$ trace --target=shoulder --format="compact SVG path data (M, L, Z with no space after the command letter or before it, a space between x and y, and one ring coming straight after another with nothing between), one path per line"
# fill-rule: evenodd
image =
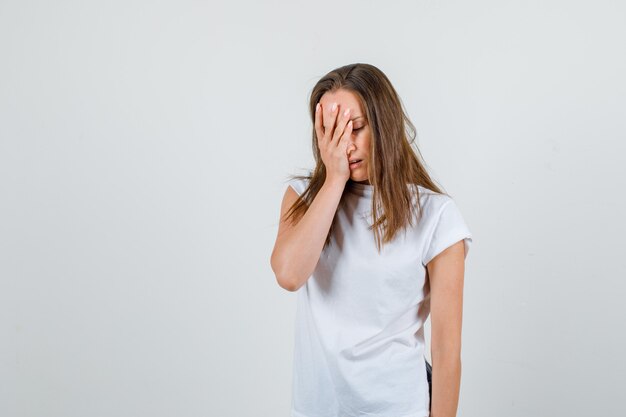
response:
M419 202L423 212L423 216L429 218L437 217L449 204L454 204L454 200L447 194L442 194L419 185L417 187L419 195Z
M310 180L310 177L302 176L291 176L290 178L286 180L286 184L294 189L299 196L302 195L302 194L307 187Z
M432 259L444 250L460 240L464 240L465 253L466 258L473 239L472 234L455 200L447 194L442 194L420 187L420 200L422 204L423 215L419 223L426 238L422 260L423 265L427 265Z

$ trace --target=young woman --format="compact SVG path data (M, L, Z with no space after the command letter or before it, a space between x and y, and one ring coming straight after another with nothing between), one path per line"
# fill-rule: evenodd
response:
M293 370L292 417L429 417L454 417L457 410L461 371L461 335L464 262L473 238L453 199L436 187L413 148L415 129L407 117L397 93L386 76L375 66L358 63L337 68L319 79L310 96L310 112L313 123L313 149L316 165L309 176L292 176L283 197L277 238L271 257L271 266L281 287L297 293L296 334ZM431 346L432 368L425 360L424 323L430 314L431 318Z

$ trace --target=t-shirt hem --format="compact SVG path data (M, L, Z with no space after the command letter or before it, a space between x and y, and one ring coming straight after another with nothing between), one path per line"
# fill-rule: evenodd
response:
M430 412L421 411L414 413L401 415L399 416L392 416L384 414L385 417L430 417ZM291 409L290 417L330 417L332 416L319 416L303 414L293 409ZM364 414L362 415L358 415L358 417L364 417L368 416L379 417L383 415L369 414ZM342 414L344 415L337 415L331 417L357 417L352 415Z

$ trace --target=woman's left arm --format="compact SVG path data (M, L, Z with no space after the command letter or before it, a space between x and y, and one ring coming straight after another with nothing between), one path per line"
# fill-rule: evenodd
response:
M431 417L455 417L457 413L461 374L461 340L465 249L463 239L450 246L435 257L426 265L430 282L431 296L431 336L432 380Z

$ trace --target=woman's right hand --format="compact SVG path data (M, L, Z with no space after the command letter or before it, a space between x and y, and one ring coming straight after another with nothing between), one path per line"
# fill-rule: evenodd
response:
M350 176L350 170L348 158L348 150L352 145L350 138L352 131L352 121L350 121L350 109L346 109L338 119L339 110L338 105L334 102L330 109L323 109L321 103L316 104L315 119L315 128L318 146L320 150L321 157L326 169L326 180L334 180L347 182Z

